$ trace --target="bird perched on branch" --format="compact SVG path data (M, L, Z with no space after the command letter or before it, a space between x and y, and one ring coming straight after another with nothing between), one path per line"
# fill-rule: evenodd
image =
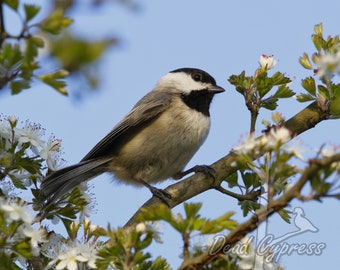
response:
M49 175L41 183L41 200L48 204L55 202L62 195L70 191L79 184L105 172L111 172L117 180L135 185L144 185L157 197L166 203L166 197L170 197L169 193L150 185L172 177L177 179L188 173L200 171L211 172L207 166L196 166L189 170L183 172L183 169L206 139L210 128L210 119L209 108L214 95L223 92L223 88L217 85L215 79L203 70L192 68L181 68L172 71L161 77L153 90L144 96L120 122L78 163L58 170Z

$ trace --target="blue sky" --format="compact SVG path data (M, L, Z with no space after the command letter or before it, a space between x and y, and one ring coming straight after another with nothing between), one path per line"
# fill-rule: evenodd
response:
M119 6L107 6L95 11L101 16L92 16L93 10L82 8L75 18L72 30L93 38L114 33L120 36L123 41L120 47L107 53L100 66L102 84L100 92L90 96L79 103L39 84L18 96L2 95L0 101L1 112L7 115L15 115L21 119L37 122L63 141L64 159L70 164L77 162L115 125L146 92L150 91L161 76L171 70L181 67L197 67L205 70L215 77L217 83L225 88L226 92L215 97L211 110L212 126L208 139L187 167L197 164L211 164L229 152L249 130L249 115L242 98L227 81L229 75L241 73L242 69L251 74L258 66L260 54L274 55L279 61L275 69L285 73L293 79L292 89L298 93L302 91L300 84L301 78L312 75L298 64L298 58L305 52L314 53L311 37L314 25L323 22L325 35L339 35L340 17L340 2L328 0L322 1L226 1L222 0L208 1L183 0L161 1L146 0L141 3L141 10L134 14ZM293 200L292 209L296 206L303 207L306 216L320 230L316 233L308 232L291 239L291 243L325 242L327 246L321 256L297 255L283 256L280 261L288 269L316 269L335 266L338 253L338 236L340 231L335 213L339 206L339 201L324 199L323 203L311 202L302 204ZM94 223L105 226L109 222L114 226L122 226L150 195L148 189L138 189L112 182L110 176L104 175L92 181L98 209L92 217ZM243 220L236 201L214 191L210 191L193 198L191 202L203 202L202 215L213 218L227 211L235 211L238 222ZM299 137L302 143L312 149L318 149L324 142L339 144L340 123L335 120L322 123ZM154 256L164 255L174 267L178 266L182 244L179 236L173 234L171 229L163 226L164 245L156 244L151 251ZM288 100L281 103L277 110L289 118L307 105ZM269 230L279 236L294 229L293 225L285 224L277 217L269 221ZM258 130L262 130L261 119L270 119L270 113L262 111L259 118ZM169 180L157 186L164 187L174 182ZM175 213L183 210L181 205L174 209ZM73 82L72 87L77 88L77 84Z

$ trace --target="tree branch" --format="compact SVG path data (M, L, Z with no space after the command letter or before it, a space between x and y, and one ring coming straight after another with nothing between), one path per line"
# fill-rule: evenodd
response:
M205 265L213 261L223 254L226 254L233 246L250 232L254 230L264 221L279 210L287 206L291 200L299 196L302 189L307 182L315 176L320 169L330 166L334 162L340 161L340 153L331 157L327 157L319 160L314 160L310 167L304 171L297 183L290 189L285 192L282 196L275 200L274 200L267 205L262 207L247 221L241 224L227 235L220 242L213 246L204 253L194 258L185 260L179 269L183 270L186 269L198 269L199 266Z

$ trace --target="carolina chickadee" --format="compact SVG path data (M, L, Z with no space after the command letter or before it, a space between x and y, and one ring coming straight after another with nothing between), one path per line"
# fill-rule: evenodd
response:
M210 118L209 109L213 96L225 90L216 84L215 79L203 70L191 68L182 68L169 72L160 79L153 90L144 96L122 120L78 163L54 172L44 179L41 185L41 200L47 200L47 204L54 202L61 196L75 187L79 184L105 172L112 172L115 178L123 182L148 187L150 191L164 201L164 195L170 197L165 191L153 187L150 183L156 183L169 178L177 178L190 172L196 171L197 167L182 173L183 169L206 139L210 128Z

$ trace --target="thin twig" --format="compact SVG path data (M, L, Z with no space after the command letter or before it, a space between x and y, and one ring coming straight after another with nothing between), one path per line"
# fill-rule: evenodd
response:
M4 24L4 20L3 5L3 0L0 0L0 46L1 46L7 34L6 33Z
M220 192L236 199L239 201L251 201L255 202L257 201L259 196L261 195L263 191L261 188L250 193L246 194L238 194L230 191L226 189L221 186L217 186L219 187L215 187L215 191L216 190Z

